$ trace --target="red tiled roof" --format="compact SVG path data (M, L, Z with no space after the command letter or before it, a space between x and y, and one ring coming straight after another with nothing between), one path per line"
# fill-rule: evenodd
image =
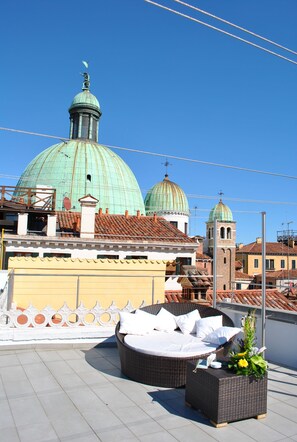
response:
M107 214L100 215L96 213L95 222L95 238L99 240L130 241L140 241L170 243L189 243L196 244L196 241L183 233L163 218L151 216L131 216ZM80 224L81 214L77 212L57 212L57 218L61 232L74 234L74 227L76 224L76 231L80 230Z
M217 291L217 302L222 302L227 298L231 298L233 304L242 304L254 306L261 306L262 302L262 294L261 290L258 289L254 290L237 290ZM297 312L297 305L293 303L289 300L282 294L276 290L270 289L272 290L266 290L266 308L274 308L276 309L293 311ZM212 292L210 289L207 293L207 300L212 301Z
M297 255L297 246L291 247L279 242L267 242L266 245L266 254L269 255ZM237 255L240 255L242 253L252 254L256 254L261 255L262 253L262 243L253 242L253 243L248 244L236 250Z
M236 270L240 270L243 266L242 262L240 260L236 260L238 261L235 261L235 268Z
M165 302L171 303L172 302L177 302L181 303L182 302L186 302L186 301L182 296L182 291L174 290L166 290L165 293Z
M240 280L247 280L245 279L253 280L254 278L253 276L237 270L235 272L235 279Z
M292 269L288 271L289 270L282 269L284 270L271 271L267 271L266 274L266 278L279 279L297 279L297 269ZM254 276L256 277L254 278L262 278L262 274L258 274Z
M212 257L206 254L203 254L196 252L196 259L207 260L212 260Z

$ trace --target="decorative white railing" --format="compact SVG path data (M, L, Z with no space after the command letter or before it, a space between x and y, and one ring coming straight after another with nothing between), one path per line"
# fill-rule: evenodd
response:
M45 341L58 340L96 339L98 342L114 335L114 330L119 318L119 311L125 311L130 312L145 305L144 301L138 306L133 306L129 300L124 308L119 308L113 300L109 307L104 308L97 302L93 308L87 309L82 302L77 308L72 309L65 303L60 309L56 310L49 305L40 311L31 304L26 310L20 310L15 308L7 309L0 309L0 342L4 343L47 340Z

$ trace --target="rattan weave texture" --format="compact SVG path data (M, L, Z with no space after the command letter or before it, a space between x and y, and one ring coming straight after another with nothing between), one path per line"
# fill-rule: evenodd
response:
M196 361L198 357L179 358L155 356L138 352L126 346L124 340L124 335L119 333L119 322L116 327L115 332L120 359L122 373L135 381L150 385L173 388L184 386L186 382L186 365L187 361ZM201 317L205 317L219 315L223 315L223 325L228 326L234 326L233 321L227 315L216 309L206 306L193 303L162 303L143 307L142 310L155 315L159 312L162 307L166 309L176 316L183 315L198 308ZM232 340L216 349L217 357L226 357L232 344Z

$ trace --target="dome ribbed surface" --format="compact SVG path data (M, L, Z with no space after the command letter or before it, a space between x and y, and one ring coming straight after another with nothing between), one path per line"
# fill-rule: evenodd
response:
M80 206L78 199L86 195L90 194L99 200L98 206L104 210L108 208L110 214L124 214L127 209L131 215L135 215L138 209L144 214L143 198L134 174L124 161L115 153L106 147L90 141L71 140L51 146L33 159L22 174L17 186L34 187L41 185L51 186L57 190L56 210L63 210L63 197L69 197L74 211L80 211Z
M83 105L91 106L100 110L100 105L98 100L89 90L85 90L85 91L78 93L74 98L69 109L69 110L74 108L78 106L85 106Z
M155 213L160 216L163 214L179 214L189 216L189 207L187 198L183 190L175 183L169 180L167 176L165 176L165 179L152 187L147 194L144 201L146 213L147 215L151 215Z
M214 222L215 218L219 221L233 222L233 216L231 211L230 208L221 201L219 201L211 211L210 213L208 222Z

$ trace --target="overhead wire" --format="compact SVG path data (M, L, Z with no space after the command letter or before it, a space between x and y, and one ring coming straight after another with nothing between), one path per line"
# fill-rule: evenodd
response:
M297 65L297 62L289 58L275 52L257 44L236 35L216 27L191 16L183 13L151 0L143 0L146 2L175 14L183 17L187 19L195 22L219 32L229 36L235 39L257 48L270 54L289 62L293 64Z
M297 52L275 42L269 39L251 31L219 17L204 10L196 7L181 0L171 0L173 1L180 4L213 18L226 24L230 26L240 30L262 40L282 49L291 53L297 56Z
M218 167L223 168L241 171L272 176L290 179L297 180L297 176L284 174L275 172L272 172L255 169L247 168L239 166L230 165L195 159L173 155L160 153L138 149L129 148L105 144L101 144L101 145L112 149L154 156L170 159L174 159L179 161L183 161L201 164L208 166ZM72 140L68 138L50 135L42 134L34 132L10 128L0 127L0 130L20 133L30 135L59 139L66 143Z

